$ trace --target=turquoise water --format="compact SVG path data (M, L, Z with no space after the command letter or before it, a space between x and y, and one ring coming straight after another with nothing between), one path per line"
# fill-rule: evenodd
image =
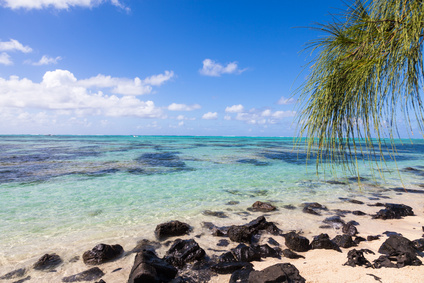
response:
M9 262L9 258L36 244L38 250L43 250L53 243L76 241L80 242L110 238L132 236L137 228L139 234L152 234L151 228L161 222L173 219L201 219L205 210L226 211L230 218L245 210L256 200L269 201L280 208L288 204L297 206L306 201L330 201L337 196L348 196L353 193L375 195L373 189L401 185L397 171L390 172L397 167L401 169L410 166L420 168L424 150L424 142L419 140L402 145L398 144L398 163L387 158L385 180L374 179L368 163L360 165L360 176L367 178L369 186L359 187L354 180L347 181L350 185L330 184L325 181L337 179L332 175L316 174L314 165L307 166L304 153L293 150L293 138L202 137L124 136L0 136L0 264ZM423 176L416 173L401 171L403 183L419 184ZM228 201L239 201L237 206L227 206ZM340 180L346 181L346 175L339 173Z

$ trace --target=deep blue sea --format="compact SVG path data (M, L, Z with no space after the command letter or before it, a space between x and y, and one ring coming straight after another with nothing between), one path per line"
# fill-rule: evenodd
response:
M357 182L357 178L336 168L332 171L317 174L314 159L307 166L305 152L294 148L293 138L210 137L144 136L0 136L0 266L15 264L27 259L67 245L84 246L104 240L118 241L135 241L143 237L152 238L155 224L174 219L183 220L197 227L204 220L226 223L236 223L252 217L246 210L254 201L269 201L275 205L286 219L285 223L296 229L307 229L308 222L295 216L301 214L301 209L285 210L284 205L300 206L303 202L314 201L325 203L340 201L338 197L348 197L360 195L368 197L391 193L390 188L404 185L415 186L424 183L423 167L424 142L420 140L397 142L398 159L395 163L387 154L384 169L384 180L380 178L379 172L370 170L376 165L365 162L359 164L359 173L363 179L360 187ZM205 210L224 212L227 218L211 218ZM407 167L415 167L417 171L403 170ZM237 204L228 205L231 200ZM344 183L330 182L336 180Z

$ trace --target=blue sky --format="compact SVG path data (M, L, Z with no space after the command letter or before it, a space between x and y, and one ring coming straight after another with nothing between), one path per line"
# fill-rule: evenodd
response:
M338 13L344 6L343 1L301 1L177 0L0 0L0 104L0 134L95 134L152 135L230 135L253 136L292 136L296 134L295 119L297 108L296 97L291 98L294 91L303 81L308 71L301 73L309 58L307 53L301 53L305 43L318 37L318 32L303 27L331 20L330 13Z

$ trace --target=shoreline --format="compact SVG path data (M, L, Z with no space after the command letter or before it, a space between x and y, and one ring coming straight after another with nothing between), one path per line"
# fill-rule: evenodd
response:
M371 261L379 257L378 249L388 237L383 232L388 231L399 233L411 241L422 238L424 221L424 201L420 199L420 194L412 193L419 188L411 185L411 192L403 192L388 191L382 194L383 198L371 197L364 192L362 196L353 194L355 200L364 203L362 204L340 200L337 196L323 204L328 207L328 211L323 211L321 216L302 213L303 224L294 225L290 220L290 210L280 207L275 212L250 212L236 222L227 218L217 218L213 216L204 217L218 226L229 225L242 225L264 214L266 221L275 223L284 233L294 230L298 232L302 231L301 235L312 241L313 237L325 232L332 238L343 233L340 228L319 228L323 225L322 220L344 210L361 210L368 215L359 216L348 213L341 218L346 222L353 220L359 222L357 229L361 237L381 235L380 239L372 241L361 242L358 246L346 249L342 248L342 253L331 250L316 249L297 253L303 255L306 259L289 259L284 256L280 259L268 258L252 262L255 270L261 270L277 263L291 263L299 270L300 274L308 282L381 282L420 281L424 266L408 266L401 268L388 268L374 269L362 267L342 266L347 260L347 252L353 249L369 249L376 255L366 254L366 258ZM36 258L27 259L23 264L0 267L0 277L11 271L26 267L27 272L22 276L0 281L4 282L13 282L27 278L32 278L19 282L60 282L62 278L76 274L92 267L84 264L81 258L85 250L75 250L73 246L63 249L69 251L64 258L60 251L47 251L51 253L56 253L63 258L63 263L55 268L55 272L35 271L31 267L43 253ZM170 247L163 244L167 241L173 242L176 238L187 239L193 239L205 250L208 257L212 259L235 247L240 243L230 241L227 237L215 237L199 223L184 219L192 228L189 235L173 237L161 242L161 247L156 250L159 257L163 257ZM127 282L131 270L134 262L135 253L129 253L136 245L137 239L129 240L120 243L118 239L109 239L105 238L103 242L108 245L121 244L124 248L124 255L113 261L101 264L97 266L106 274L100 278L106 282ZM411 206L415 215L391 220L371 219L371 215L379 211L381 207L367 206L376 202L405 204ZM264 233L257 244L266 244L270 237L277 241L281 249L286 249L284 237ZM231 275L217 275L210 278L209 282L228 282ZM153 235L153 230L148 231L140 231L138 239L146 238L151 241L156 241ZM216 245L222 238L228 240L229 245L225 247L220 247ZM252 203L259 199L252 199ZM305 229L302 225L310 229ZM74 258L79 255L79 259Z

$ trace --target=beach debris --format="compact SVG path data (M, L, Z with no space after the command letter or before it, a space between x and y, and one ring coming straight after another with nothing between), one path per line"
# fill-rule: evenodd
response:
M290 249L297 252L305 252L311 249L309 240L305 237L301 236L294 232L291 232L283 235L285 239L285 245Z
M322 214L317 210L328 210L326 207L316 202L311 202L313 203L303 203L303 212L306 213L314 215L316 215L320 216Z
M168 282L175 278L177 274L178 270L174 266L163 260L157 257L154 251L148 250L143 250L135 256L134 263L129 276L128 283L145 282Z
M77 274L62 278L62 282L70 282L89 281L96 280L103 276L104 276L104 272L100 269L98 267L94 267L87 270Z
M298 269L293 265L289 263L279 263L266 268L261 271L251 271L249 277L248 282L251 283L275 282L292 282L303 283L307 281L299 274Z
M23 277L27 271L25 268L21 268L17 269L7 273L7 274L1 276L0 279L0 280L15 279L13 278Z
M41 257L34 265L33 268L36 270L50 270L59 265L63 262L59 255L52 253L54 254L46 254Z
M180 239L176 239L170 248L167 252L164 260L169 263L178 268L183 268L187 263L200 260L204 258L206 253L198 244L195 240L191 239L185 240Z
M204 215L208 216L212 216L220 218L228 218L228 217L224 212L220 211L213 211L209 210L205 210L201 213Z
M323 233L319 235L314 237L313 240L310 245L311 245L311 249L331 249L335 250L339 252L342 252L337 244L332 241L329 237L328 234Z
M414 215L413 211L411 207L403 204L399 204L387 203L385 205L385 209L380 210L374 217L373 215L373 219L384 219L382 220L391 219L399 219L405 216L412 216Z
M277 209L276 207L269 203L258 201L257 201L251 206L253 207L248 208L249 211L253 211L266 212L274 211Z
M157 239L161 240L165 239L169 237L177 236L181 236L189 233L190 229L190 225L186 223L181 222L177 220L173 220L175 221L171 221L164 223L162 223L156 226L155 233Z
M281 231L273 222L267 222L264 216L260 216L247 224L239 226L240 225L233 225L229 227L227 233L231 241L246 243L251 243L255 235L263 231L270 233L274 235L278 235Z
M372 267L372 264L364 257L364 253L368 253L373 254L375 253L370 250L366 249L363 249L359 250L353 249L349 251L347 256L348 260L345 264L342 265L354 267L359 266Z
M85 264L90 265L95 265L102 264L109 261L113 260L119 257L124 251L122 246L118 244L114 245L102 244L98 244L91 250L84 252L83 256L82 257Z
M331 240L338 246L344 248L349 248L355 246L357 246L357 244L353 241L351 236L346 234L343 235L339 235L335 236L336 237Z
M356 236L354 235L358 234L357 228L354 226L358 224L354 221L350 221L342 226L342 232L347 235L352 236Z
M294 259L305 258L305 257L294 252L289 249L284 249L282 252L283 256L290 259Z

